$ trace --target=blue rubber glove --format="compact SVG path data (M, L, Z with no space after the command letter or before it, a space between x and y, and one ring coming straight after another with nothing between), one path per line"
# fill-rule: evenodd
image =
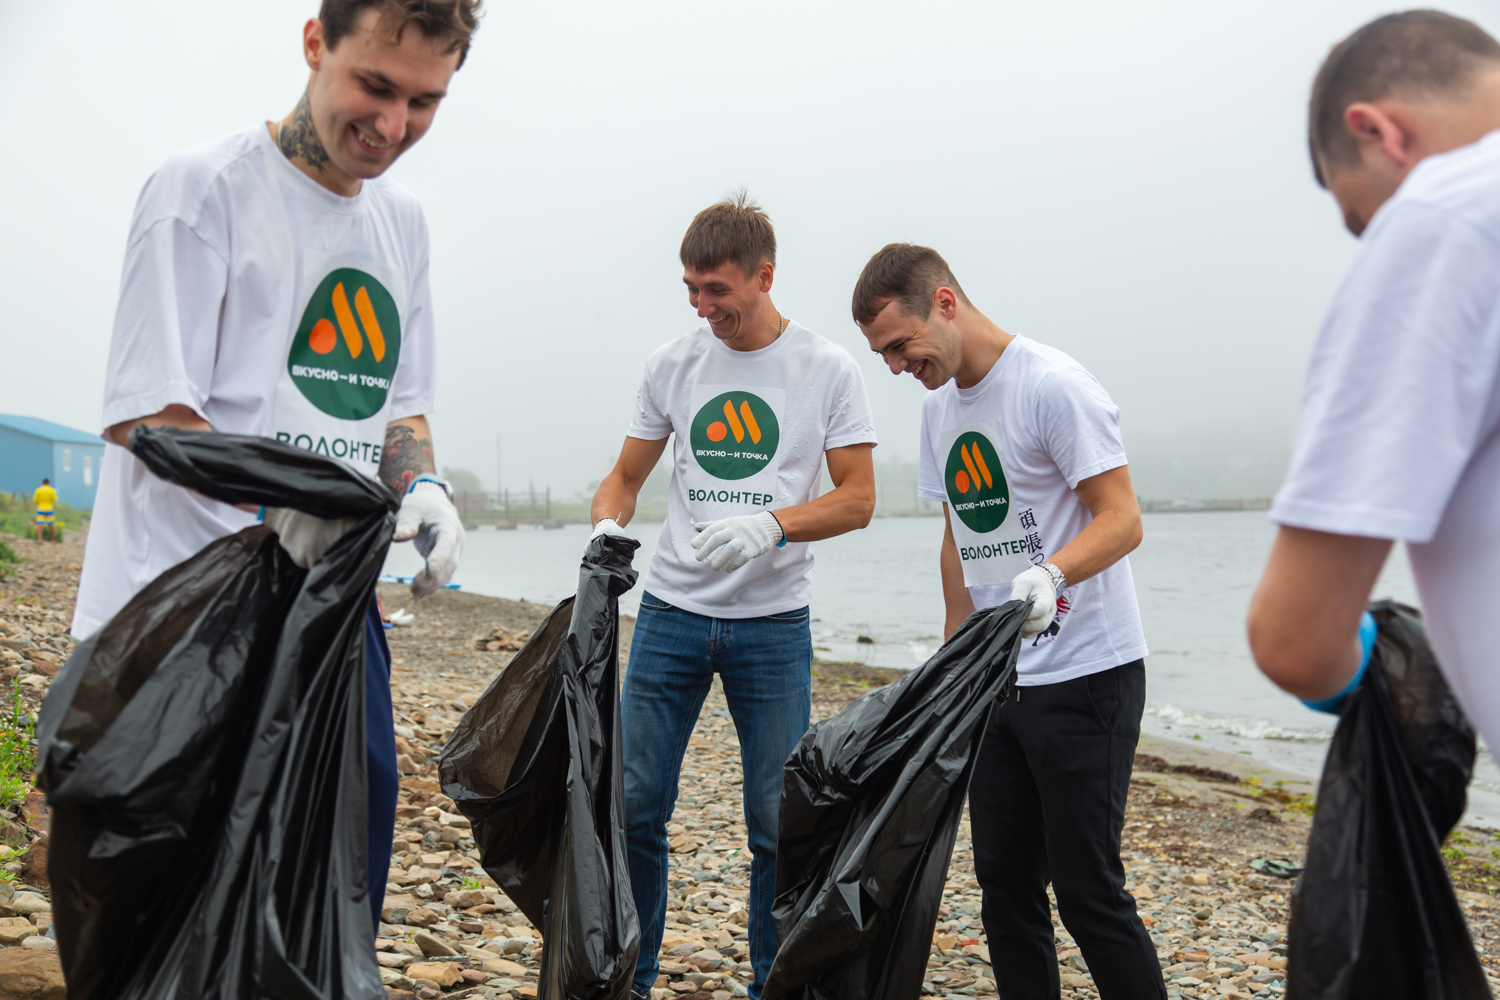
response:
M1377 627L1373 616L1367 611L1362 614L1359 624L1358 635L1361 646L1361 658L1357 671L1345 688L1331 697L1318 701L1302 700L1304 705L1312 709L1329 714L1339 715L1349 694L1361 684L1366 672L1377 635Z

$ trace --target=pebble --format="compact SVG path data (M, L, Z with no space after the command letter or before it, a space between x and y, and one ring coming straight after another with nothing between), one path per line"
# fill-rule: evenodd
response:
M537 931L479 866L468 822L438 787L435 761L455 724L551 608L447 590L421 602L412 626L387 631L393 654L392 694L403 774L388 888L377 943L381 980L395 998L535 999L542 944ZM1264 807L1210 779L1137 767L1127 807L1123 856L1127 880L1175 998L1275 998L1285 994L1285 924L1292 882L1259 875L1247 868L1254 856L1301 860L1308 824L1305 814L1270 801L1277 822L1251 822ZM654 1000L744 998L751 977L746 926L749 854L740 802L739 742L717 682L704 706L684 760L680 798L671 820L667 924ZM67 635L84 534L74 530L62 544L37 546L6 539L28 562L0 584L0 680L33 678L20 695L32 711L74 644ZM923 996L963 998L996 994L966 818L961 826L928 959ZM60 980L43 869L21 886L0 881L0 946L0 978L12 967ZM819 664L814 683L814 719L830 716L889 676L860 666ZM1500 915L1493 892L1463 889L1459 895L1493 987L1500 953ZM1060 980L1072 998L1098 996L1083 956L1053 910ZM28 809L17 803L0 813L0 838L18 846L39 843L47 821L34 796ZM386 609L410 604L406 589L381 585ZM0 866L12 881L23 878L19 860ZM622 619L622 649L628 648L631 620Z

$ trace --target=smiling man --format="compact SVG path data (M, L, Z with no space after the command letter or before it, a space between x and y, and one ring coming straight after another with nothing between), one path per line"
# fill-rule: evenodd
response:
M103 424L106 449L72 628L80 639L95 632L147 583L216 540L255 523L255 515L156 479L128 450L130 431L141 424L271 437L345 462L388 485L401 499L395 538L432 541L426 568L412 586L420 596L448 583L461 552L464 535L446 484L436 477L426 416L434 407L434 329L428 281L428 236L421 208L409 191L381 175L428 130L475 31L479 0L323 0L320 16L304 25L301 47L311 74L293 113L193 147L170 158L145 184L132 220L106 378ZM373 604L366 629L366 691L369 750L369 893L377 922L390 854L397 781L387 649ZM286 510L266 514L295 560L308 566L339 528Z
M939 563L946 610L945 638L976 610L1016 599L1036 601L1024 624L1015 693L991 713L970 788L975 874L983 889L982 912L1000 995L1008 1000L1045 1000L1059 996L1059 970L1046 887L1053 883L1060 917L1081 948L1103 1000L1142 1000L1166 995L1155 949L1125 888L1120 852L1124 810L1145 698L1145 644L1127 554L1141 542L1142 526L1119 429L1119 412L1097 380L1068 354L1002 330L971 304L943 258L931 248L892 243L871 257L856 285L851 309L867 340L895 375L910 373L930 391L923 405L918 495L943 503L946 522Z
M642 594L621 700L629 871L643 936L633 991L644 996L657 978L668 882L666 825L674 807L684 752L715 673L720 676L742 749L743 801L752 856L748 927L752 998L758 998L778 945L770 910L776 893L776 847L783 764L810 724L810 542L865 527L873 513L875 494L872 453L876 440L862 376L849 353L779 313L771 299L777 244L769 218L742 195L699 212L682 241L680 255L690 302L707 325L666 345L650 356L619 462L596 492L592 509L598 531L618 531L633 515L639 490L674 434L676 440L667 514ZM819 497L824 460L834 489Z

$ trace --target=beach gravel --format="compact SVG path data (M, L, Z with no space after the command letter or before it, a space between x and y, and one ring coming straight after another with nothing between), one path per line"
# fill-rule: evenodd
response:
M514 648L551 608L450 590L415 605L404 587L380 585L383 609L414 611L414 624L386 632L393 653L393 696L402 778L389 880L376 946L387 993L398 1000L474 997L530 1000L536 996L541 937L479 866L467 821L437 786L436 757L464 711L514 655ZM1171 997L1279 997L1285 993L1285 924L1292 881L1260 875L1248 863L1262 856L1300 862L1310 819L1308 798L1253 776L1203 765L1201 754L1175 754L1158 740L1139 756L1128 803L1123 855L1127 883L1155 944ZM717 683L705 703L684 761L681 794L669 827L671 855L667 923L654 999L726 1000L744 996L750 973L746 927L749 857L741 808L738 739ZM0 677L13 683L31 713L75 643L67 636L85 534L71 531L63 544L6 539L27 562L0 583ZM16 852L0 866L0 997L64 997L51 927L44 859L47 828L45 808L35 793L0 810L0 839ZM931 948L922 995L941 998L996 995L966 819L962 824ZM1446 854L1483 963L1500 989L1500 927L1490 860L1500 841L1489 831L1464 829L1448 842ZM854 664L815 664L813 717L825 718L896 674ZM1063 997L1097 997L1085 959L1060 921L1054 920ZM623 618L622 665L633 621Z

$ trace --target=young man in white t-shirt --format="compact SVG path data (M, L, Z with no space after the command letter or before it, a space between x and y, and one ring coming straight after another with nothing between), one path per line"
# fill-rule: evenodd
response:
M740 740L744 806L750 850L749 951L754 973L748 994L757 999L778 947L771 911L776 891L776 847L783 764L810 724L810 542L865 527L876 500L872 453L876 438L860 370L848 352L781 315L770 298L777 246L769 218L742 196L699 212L684 238L680 254L690 302L707 325L662 347L648 359L629 430L616 467L599 487L591 507L598 531L617 531L633 516L638 492L672 436L676 437L667 515L646 580L622 694L622 729L630 876L643 933L633 990L645 995L657 979L668 883L666 826L675 804L682 757L715 672L719 674ZM824 460L834 489L819 497Z
M434 405L434 337L428 277L428 237L422 212L413 195L381 174L427 130L476 28L479 0L323 0L320 16L304 26L303 49L311 76L297 108L281 122L260 123L176 154L146 182L132 220L106 378L103 424L106 448L72 629L80 639L96 632L147 583L210 543L255 523L257 515L163 482L129 453L129 434L137 425L164 426L271 437L347 462L401 496L395 538L409 540L421 530L433 546L413 589L420 594L445 586L456 567L464 536L446 484L435 476L427 418ZM377 923L389 862L397 788L388 652L373 603L366 626L370 902ZM339 524L280 509L265 516L295 560L306 566L341 532Z
M869 260L853 293L853 317L894 374L910 373L931 391L923 405L918 493L943 504L946 526L939 556L949 635L976 609L1029 598L1036 602L1024 626L1015 693L992 712L972 779L970 801L976 876L983 889L982 913L1000 996L1013 1000L1057 998L1059 973L1046 887L1052 882L1063 922L1079 945L1103 1000L1166 997L1155 949L1126 890L1119 852L1124 810L1145 698L1145 644L1127 555L1141 540L1142 526L1119 430L1118 410L1097 380L1067 354L1000 329L970 303L941 255L926 247L892 243Z
M1335 712L1362 678L1374 637L1374 622L1363 612L1394 540L1405 540L1434 652L1459 701L1491 748L1500 746L1500 617L1494 612L1500 571L1500 43L1472 23L1432 10L1380 17L1335 46L1316 76L1311 99L1309 137L1316 178L1331 192L1361 245L1330 306L1312 353L1290 471L1270 513L1280 528L1249 614L1249 636L1256 661L1276 683L1321 710Z

